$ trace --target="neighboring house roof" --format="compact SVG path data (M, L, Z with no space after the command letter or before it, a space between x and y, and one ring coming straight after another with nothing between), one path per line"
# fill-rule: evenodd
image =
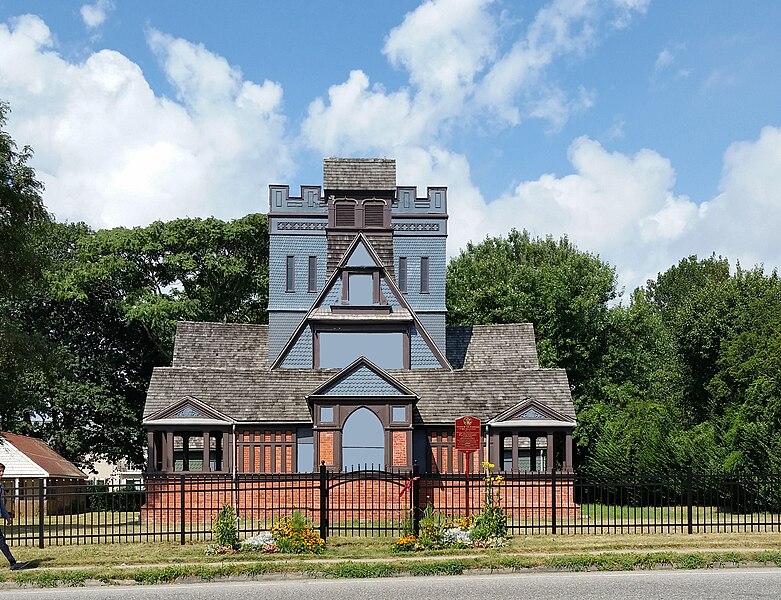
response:
M417 396L414 422L432 424L451 423L457 418L469 413L487 421L529 397L575 422L575 416L568 380L564 369L539 369L536 354L533 327L529 324L507 324L448 329L448 357L461 367L451 371L436 369L393 370L387 373ZM230 356L219 354L224 351L230 354L229 345L218 341L232 332L230 325L207 323L187 323L188 335L198 340L199 350L193 353L194 363L179 360L179 366L155 369L150 383L144 414L145 420L189 396L240 422L312 422L306 399L343 370L337 369L290 369L246 368L243 358L231 363ZM203 348L204 340L213 339L217 344L213 351ZM203 362L206 355L213 356L211 368ZM188 355L183 346L180 350L180 359ZM208 334L201 335L196 332L200 325Z
M37 477L86 479L87 475L39 439L12 433L0 432L0 460L6 467L4 478L20 477Z

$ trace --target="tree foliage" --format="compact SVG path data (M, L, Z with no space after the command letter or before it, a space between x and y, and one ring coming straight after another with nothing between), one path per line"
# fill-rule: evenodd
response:
M14 429L39 434L67 457L82 463L95 456L141 462L145 438L141 422L144 398L153 367L171 363L176 320L265 321L267 298L267 218L263 215L251 215L228 223L214 219L183 219L131 229L121 228L94 232L82 224L51 224L42 240L50 254L45 283L19 308L29 334L37 340L45 359L29 365L15 377L16 388L7 418Z
M496 323L531 322L535 325L541 365L566 368L573 388L583 394L596 359L604 352L608 302L616 296L614 269L593 255L578 250L565 238L555 241L552 237L532 239L528 233L512 230L507 237L489 238L478 244L468 244L459 256L450 261L447 271L447 303L449 323L457 325Z

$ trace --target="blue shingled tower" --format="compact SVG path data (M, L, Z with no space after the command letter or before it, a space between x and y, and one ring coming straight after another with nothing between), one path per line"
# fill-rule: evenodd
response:
M445 358L445 276L447 221L447 196L445 187L428 187L424 197L418 197L416 187L396 186L395 160L385 159L325 158L323 186L301 186L300 196L290 196L288 185L270 185L269 208L269 363L272 368L301 369L343 367L362 355L386 369L450 368Z

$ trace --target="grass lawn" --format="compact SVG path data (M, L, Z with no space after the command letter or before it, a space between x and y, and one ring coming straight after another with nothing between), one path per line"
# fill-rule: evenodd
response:
M429 557L470 556L545 555L550 554L563 555L602 552L615 552L688 551L695 550L738 551L781 550L781 535L770 533L750 533L746 534L715 533L711 534L629 535L617 535L513 536L509 546L497 549L439 550L400 555L391 551L395 537L331 537L328 541L326 552L318 557L293 557L289 555L246 553L214 556L204 553L208 542L190 543L183 545L167 542L127 543L49 546L45 548L21 547L12 549L19 560L34 560L42 567L112 566L132 565L229 563L248 561L268 562L319 561L326 559L360 560L397 559L404 556Z
M241 553L215 556L205 554L207 542L180 545L168 542L73 545L41 548L23 547L13 549L18 559L32 562L34 569L12 572L0 568L0 586L77 586L96 581L106 584L129 583L152 584L183 580L211 581L226 577L296 576L353 578L407 575L455 575L467 572L506 572L532 569L577 570L617 570L663 568L698 568L752 564L781 565L781 537L776 534L721 534L683 535L514 536L508 546L496 549L466 549L397 554L390 551L395 537L329 538L325 554L303 557L279 554Z

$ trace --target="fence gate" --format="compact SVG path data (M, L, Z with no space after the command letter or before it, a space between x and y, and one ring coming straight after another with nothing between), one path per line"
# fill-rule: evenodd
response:
M400 535L405 530L416 531L418 519L417 500L417 479L415 471L411 472L362 469L345 472L330 472L321 464L320 473L321 488L320 501L320 535L325 540L329 535L372 536Z

